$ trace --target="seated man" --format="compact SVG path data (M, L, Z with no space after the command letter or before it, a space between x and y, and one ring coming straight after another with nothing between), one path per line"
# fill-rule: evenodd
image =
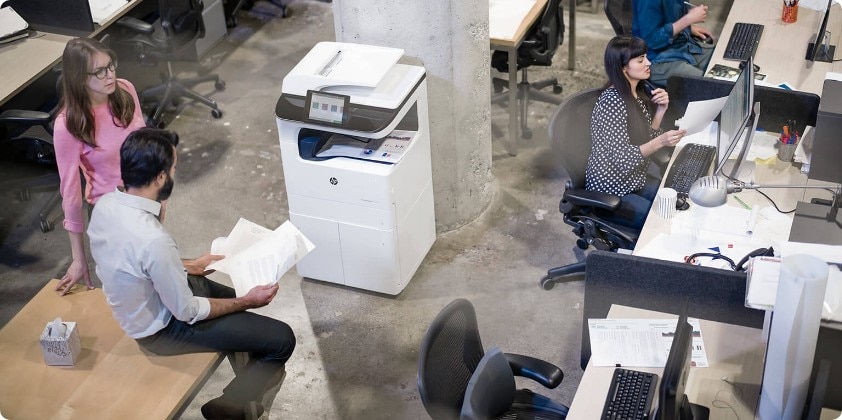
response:
M668 78L673 75L703 76L711 58L714 47L714 39L710 31L697 24L703 22L707 16L708 7L704 5L693 6L684 0L634 0L633 5L634 9L632 27L633 34L646 42L649 48L646 56L651 63L651 75L649 81L664 88Z
M96 264L96 272L103 285L103 291L121 328L142 347L156 354L167 355L201 352L249 352L250 360L218 397L203 405L201 411L205 418L244 419L251 405L258 416L264 411L260 403L265 391L277 385L283 378L285 364L295 348L295 334L285 322L245 311L267 305L275 296L279 285L255 287L244 296L236 298L233 290L202 277L208 264L222 257L207 254L195 260L181 260L176 243L160 223L161 204L172 192L177 159L176 152L177 134L164 130L142 128L128 135L120 150L120 167L124 186L102 196L94 209L88 231L91 251Z

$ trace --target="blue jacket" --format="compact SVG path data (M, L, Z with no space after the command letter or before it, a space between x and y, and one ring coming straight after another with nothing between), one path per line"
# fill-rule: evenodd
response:
M692 37L690 27L686 28L673 38L673 23L686 14L687 7L682 0L633 0L634 13L633 14L632 31L634 35L645 40L648 46L647 58L654 63L683 60L693 65L698 64L692 54L700 54L703 50Z

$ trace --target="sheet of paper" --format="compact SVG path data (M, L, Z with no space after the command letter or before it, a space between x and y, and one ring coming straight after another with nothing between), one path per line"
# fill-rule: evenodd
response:
M666 362L677 323L677 319L589 319L588 324L592 353L591 360L594 366L614 366L618 364L625 367L664 367ZM698 319L690 318L687 320L693 328L693 347L691 364L696 367L709 367Z
M535 0L489 0L489 38L512 40L518 28L535 3Z
M388 135L380 139L368 139L362 140L337 133L332 135L315 156L319 157L348 157L388 163L397 163L404 156L417 132L401 130L395 130Z
M827 6L827 0L799 0L798 3L799 7L803 7L820 12L824 12ZM834 0L833 2L834 8L838 8L840 4L840 0Z
M243 296L255 286L274 284L294 265L315 248L314 244L305 237L291 222L287 221L272 231L241 218L229 236L225 240L216 239L211 251L227 251L220 253L227 257L207 267L230 275L237 296Z
M747 278L748 286L746 294L746 306L752 308L766 310L770 310L774 308L780 271L780 257L757 257L752 261Z
M687 130L687 135L701 132L706 129L721 111L728 97L723 97L714 99L701 101L693 101L688 103L687 108L684 115L680 121L679 129Z
M713 146L716 146L717 141L718 123L714 121L701 131L693 134L685 135L675 147L682 147L687 144L690 143Z
M93 22L100 25L110 17L117 12L120 7L125 6L128 0L89 0L89 3Z

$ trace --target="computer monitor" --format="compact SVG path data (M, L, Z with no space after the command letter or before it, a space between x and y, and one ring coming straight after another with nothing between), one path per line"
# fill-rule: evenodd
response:
M738 156L742 159L748 149L753 133L749 129L752 116L752 105L754 101L754 74L753 61L750 57L745 63L744 68L733 85L720 114L719 128L717 140L717 158L715 174L720 174L736 178L742 161L737 160L732 167L726 169L725 165L729 158L740 143L743 134L747 132L740 151Z
M706 420L709 416L709 408L690 403L684 391L691 366L693 329L692 325L688 323L686 315L682 314L678 320L667 360L659 387L658 408L655 418L657 420Z
M832 45L829 45L829 34L827 31L827 26L829 19L833 2L833 0L829 0L822 20L816 34L814 42L809 42L806 55L806 60L813 62L817 61L822 62L833 62L833 59L836 47Z

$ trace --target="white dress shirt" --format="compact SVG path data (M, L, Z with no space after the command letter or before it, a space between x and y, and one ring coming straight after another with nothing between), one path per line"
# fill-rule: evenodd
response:
M180 320L191 324L206 318L210 311L210 303L206 298L194 296L188 285L186 272L175 242L157 219L161 206L159 202L132 195L116 190L101 197L94 209L88 229L91 252L96 264L96 273L103 285L103 291L116 319L126 334L136 339L152 335L167 326L173 316Z

